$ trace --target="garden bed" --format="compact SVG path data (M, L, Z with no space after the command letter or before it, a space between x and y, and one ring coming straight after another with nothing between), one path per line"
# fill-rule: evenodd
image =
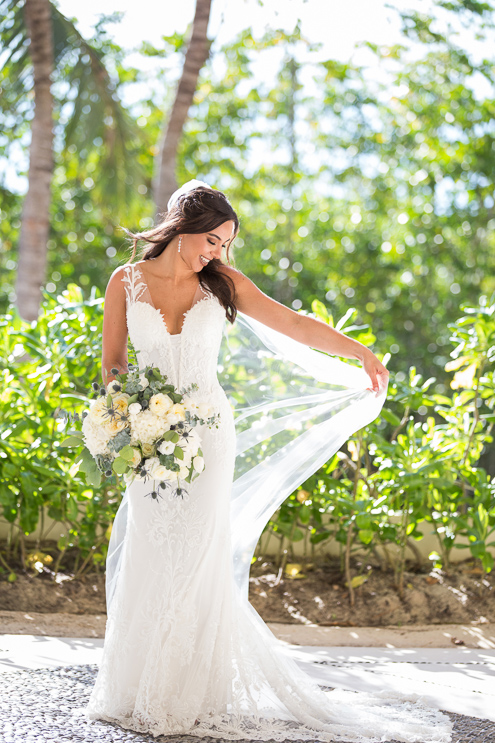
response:
M471 561L458 563L448 571L437 569L425 572L406 571L404 577L404 595L402 600L393 584L393 574L370 562L363 564L356 560L352 567L354 575L359 572L366 580L354 590L355 604L351 607L348 590L344 583L338 562L330 561L304 567L292 578L286 574L280 575L274 563L267 559L260 559L251 566L250 590L249 599L264 621L297 624L315 624L323 626L377 626L421 624L443 624L492 621L495 614L494 580L491 574L483 577ZM7 611L80 614L106 614L104 573L90 573L73 580L70 574L59 573L56 582L46 565L41 573L18 571L16 580L8 583L6 573L0 578L0 609Z

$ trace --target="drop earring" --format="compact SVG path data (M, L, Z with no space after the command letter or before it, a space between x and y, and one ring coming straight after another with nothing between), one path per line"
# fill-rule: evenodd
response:
M178 252L180 253L181 249L182 235L179 236Z

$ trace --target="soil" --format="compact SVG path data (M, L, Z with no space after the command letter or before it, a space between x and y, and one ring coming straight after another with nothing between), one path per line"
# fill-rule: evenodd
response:
M404 575L404 591L402 599L393 584L393 574L370 562L362 563L356 560L352 566L352 575L360 574L364 582L354 589L355 603L351 605L348 591L337 561L302 565L297 576L280 575L274 563L266 559L258 559L251 568L249 600L265 622L329 626L351 626L368 627L492 622L495 618L495 583L493 574L484 575L471 561L456 564L448 571L437 569L425 572L414 571L411 567ZM45 565L42 572L18 572L16 581L8 582L6 573L0 576L0 611L79 614L84 615L106 615L105 576L101 573L88 574L73 580L70 574L59 573L55 581L52 571Z
M402 599L394 585L394 577L392 571L382 571L378 564L353 562L352 576L360 575L366 580L354 590L354 606L350 601L349 592L337 562L328 562L313 566L300 565L303 578L284 576L277 585L278 572L272 562L266 560L253 563L250 573L250 601L265 622L308 623L324 626L353 626L366 627L474 623L482 623L495 620L495 581L493 575L483 576L482 571L470 561L458 563L448 571L436 569L422 573L411 569L404 573Z

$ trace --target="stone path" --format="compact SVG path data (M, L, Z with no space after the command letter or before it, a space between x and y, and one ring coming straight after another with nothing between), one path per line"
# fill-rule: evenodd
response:
M66 741L84 741L88 743L118 743L122 741L186 743L199 741L195 736L161 736L156 738L120 728L105 721L90 721L81 716L81 708L85 706L96 675L103 646L103 639L91 637L52 637L40 635L5 635L0 635L0 742L5 743L59 743ZM325 689L342 688L367 691L402 688L419 693L449 716L455 722L452 743L495 743L495 649L457 647L443 648L324 647L313 645L304 646L286 643L283 649L292 658Z
M0 740L4 743L64 743L120 743L124 742L149 743L164 741L171 743L197 742L198 738L194 736L149 736L127 730L104 721L90 721L75 713L87 702L97 671L97 664L76 665L3 672L0 694ZM452 712L446 712L454 723L452 743L493 743L495 739L495 722L490 722ZM220 743L217 739L201 738L205 742Z

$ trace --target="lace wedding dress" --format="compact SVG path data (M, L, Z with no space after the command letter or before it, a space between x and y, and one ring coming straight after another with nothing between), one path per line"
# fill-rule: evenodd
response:
M452 726L449 718L417 695L386 692L371 694L340 689L325 692L295 662L247 600L247 583L252 553L267 519L291 491L337 450L353 431L376 417L383 400L364 410L374 394L342 383L330 394L321 382L324 364L329 363L351 377L364 371L308 348L313 372L321 381L291 397L274 372L275 349L269 343L280 336L238 316L252 334L244 348L238 342L218 360L226 324L225 311L216 298L199 288L192 306L185 314L181 334L170 335L160 311L154 305L138 263L124 265L121 277L126 286L128 331L141 368L154 363L179 388L196 381L202 398L215 405L221 416L219 428L200 428L206 470L189 486L184 500L162 490L163 498L144 497L159 483L135 481L128 486L114 522L107 561L107 594L108 612L102 662L84 714L90 719L102 719L151 736L183 734L237 740L301 740L375 743L392 740L422 743L450 743ZM247 411L262 415L237 425L231 403L217 376L221 368L227 388L232 359L243 360L248 371L255 372L248 357L256 341L263 347L266 383L245 381L239 390ZM279 357L278 368L286 368L292 352L304 367L303 349L287 337L287 355ZM278 418L267 411L284 407L273 401L277 394L288 406ZM365 413L346 425L355 408ZM329 405L333 405L333 430L329 427ZM259 391L271 385L272 398ZM261 453L268 440L270 455ZM274 445L277 433L286 439ZM297 375L292 367L290 386Z

